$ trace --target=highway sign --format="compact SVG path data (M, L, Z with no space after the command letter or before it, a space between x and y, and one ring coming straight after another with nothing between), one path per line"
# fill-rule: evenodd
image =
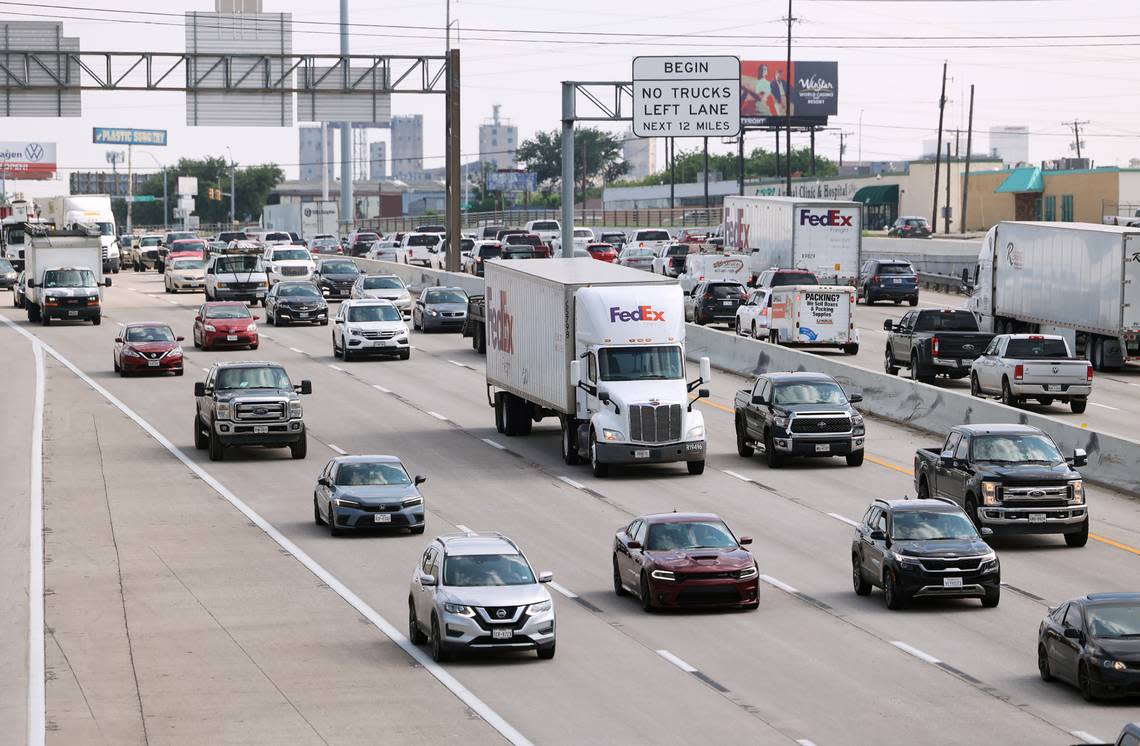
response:
M642 56L633 59L633 133L640 137L689 137L734 136L740 132L739 94L740 86L740 61L734 56L677 57L673 56Z
M167 130L149 130L122 128L94 127L93 132L93 142L97 144L104 144L160 146L167 146Z
M136 203L150 203L156 201L156 197L152 195L135 195L129 199Z

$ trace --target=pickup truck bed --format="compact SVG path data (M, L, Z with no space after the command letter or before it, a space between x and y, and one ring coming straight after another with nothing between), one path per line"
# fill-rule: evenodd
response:
M979 331L973 315L968 311L960 309L923 309L907 312L896 326L889 320L884 323L884 330L888 332L884 368L889 375L895 375L900 368L908 368L912 379L929 383L939 374L954 379L963 378L970 374L971 364L989 345L995 335Z
M485 299L483 295L473 295L468 298L467 313L461 331L461 337L471 337L473 349L482 354L486 353Z

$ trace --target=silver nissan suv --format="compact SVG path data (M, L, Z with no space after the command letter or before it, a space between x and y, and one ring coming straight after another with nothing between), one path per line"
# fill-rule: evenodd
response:
M470 533L439 535L426 549L412 575L409 598L409 637L414 644L429 643L434 661L447 661L454 653L465 650L535 650L539 658L552 659L555 653L555 614L551 597L544 585L553 579L552 572L536 574L515 543L499 533Z

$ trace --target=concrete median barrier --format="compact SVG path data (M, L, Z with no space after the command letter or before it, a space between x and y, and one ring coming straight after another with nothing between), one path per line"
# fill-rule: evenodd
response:
M396 274L411 288L422 288L428 286L462 287L469 295L482 294L484 286L482 278L467 274L450 272L401 263L354 258L354 261L360 269L371 274Z

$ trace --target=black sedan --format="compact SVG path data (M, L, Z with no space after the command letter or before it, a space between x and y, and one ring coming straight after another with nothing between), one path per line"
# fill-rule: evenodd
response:
M443 288L425 288L412 309L412 323L414 328L427 332L435 330L460 330L466 318L468 298L467 293L461 288L441 287Z
M1062 680L1077 687L1085 699L1091 701L1099 698L1140 696L1140 593L1099 593L1073 599L1052 610L1042 621L1039 628L1037 656L1040 676L1045 681Z
M398 457L383 455L361 455L357 456L341 456L330 460L320 475L313 496L313 508L314 520L317 525L328 525L331 535L338 536L345 530L381 529L408 529L414 534L423 534L425 527L425 512L424 499L417 487L427 480L424 476L410 477Z
M264 302L267 320L271 324L282 326L287 324L300 323L328 325L328 305L321 292L311 282L303 281L292 282L278 282L267 294Z
M329 258L319 260L313 274L313 281L323 295L329 298L345 298L349 297L353 285L360 274L360 270L351 260L343 258Z

